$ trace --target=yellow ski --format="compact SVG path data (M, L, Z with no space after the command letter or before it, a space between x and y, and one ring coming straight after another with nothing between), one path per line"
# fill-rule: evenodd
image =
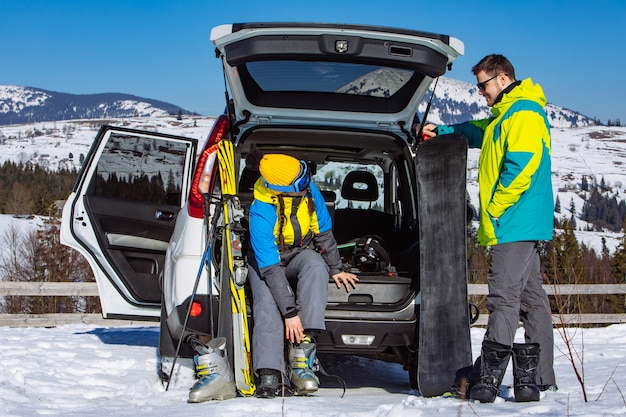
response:
M222 140L218 145L218 150L217 154L219 166L223 207L223 215L224 223L222 245L222 265L221 278L229 280L232 318L232 338L231 336L235 378L237 389L243 396L252 396L255 391L252 364L250 340L244 284L247 278L247 267L242 251L241 237L244 231L240 221L244 214L236 193L234 151L232 141ZM221 287L225 288L226 283L222 283Z

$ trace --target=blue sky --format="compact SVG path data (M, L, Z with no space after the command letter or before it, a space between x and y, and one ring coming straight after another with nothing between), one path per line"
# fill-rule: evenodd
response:
M488 53L500 53L511 59L519 79L529 77L541 84L549 102L598 118L603 122L618 119L626 125L626 0L465 1L379 0L316 0L307 2L279 0L256 1L252 0L0 0L0 37L2 41L0 84L36 87L54 91L78 94L121 92L169 102L191 111L207 115L218 115L224 109L224 85L220 66L209 38L212 26L227 23L274 21L300 21L369 24L413 29L446 34L459 38L465 43L466 54L458 59L448 77L474 83L471 67Z

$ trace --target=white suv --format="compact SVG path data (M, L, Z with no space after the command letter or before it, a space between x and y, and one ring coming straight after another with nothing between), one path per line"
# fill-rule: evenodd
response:
M357 289L347 293L330 282L326 316L327 330L318 337L318 350L371 356L402 363L410 373L411 384L425 395L438 395L449 389L456 370L471 364L465 257L465 181L466 145L463 137L438 137L420 144L412 127L416 112L433 80L443 74L463 51L463 43L446 35L382 27L293 23L223 25L213 28L210 36L225 74L226 114L218 118L198 157L193 139L103 125L86 159L79 179L63 210L61 241L81 252L89 261L95 273L105 318L152 318L160 321L160 354L172 358L180 344L180 356L191 357L190 336L208 337L225 317L219 317L219 250L210 251L211 262L202 258L207 246L219 248L219 234L209 232L217 226L211 204L220 198L217 164L209 148L220 140L233 141L238 177L238 195L246 215L256 175L245 168L245 155L255 147L267 152L289 154L310 164L316 183L325 194L346 267L360 275Z

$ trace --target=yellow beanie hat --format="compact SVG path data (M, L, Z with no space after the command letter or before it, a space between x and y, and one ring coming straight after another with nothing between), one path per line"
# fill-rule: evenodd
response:
M308 166L292 156L281 154L264 154L259 164L259 170L268 187L272 189L277 190L274 186L278 186L278 191L286 191L279 189L286 186L291 186L295 180L299 177L307 176L306 181L301 184L308 187Z
M261 174L266 181L271 184L282 186L290 185L300 172L300 161L291 156L283 154L265 154L262 158L259 164L259 169Z

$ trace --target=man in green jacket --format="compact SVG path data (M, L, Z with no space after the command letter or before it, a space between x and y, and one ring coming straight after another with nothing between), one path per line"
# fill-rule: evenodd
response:
M551 144L550 127L544 108L546 101L542 88L528 79L518 82L512 65L503 55L488 55L471 69L477 80L478 92L485 98L493 116L486 119L439 127L430 124L423 126L423 137L427 139L438 134L459 133L466 136L470 147L481 148L479 160L479 184L480 224L478 234L479 245L492 247L488 283L487 307L490 313L480 357L476 364L474 375L470 377L470 399L493 403L498 393L511 355L514 363L514 390L516 401L538 401L542 390L557 390L553 366L553 332L550 307L546 294L542 287L538 241L552 239L553 231L554 201L551 180ZM520 318L525 328L525 343L514 343L515 332Z

